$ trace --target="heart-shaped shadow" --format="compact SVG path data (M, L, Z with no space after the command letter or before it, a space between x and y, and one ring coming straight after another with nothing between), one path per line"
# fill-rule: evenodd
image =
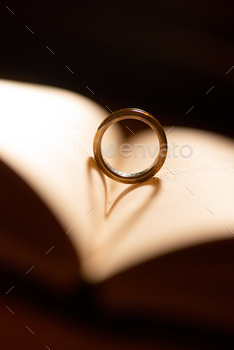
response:
M131 192L136 190L141 187L151 186L151 190L149 194L139 200L139 206L132 211L131 214L126 217L121 219L118 225L118 227L114 228L110 238L112 243L117 241L117 240L121 239L121 232L126 232L126 229L131 226L131 224L137 220L147 209L153 199L155 200L155 198L161 186L161 181L158 177L154 177L142 183L134 184L130 185L117 196L108 211L107 206L107 197L106 195L105 208L105 218L109 219L115 208L123 198L130 194ZM99 173L104 185L106 191L107 187L105 177L104 175L98 167L93 157L89 157L88 165L90 180L93 178L91 174L93 170L97 171Z
M113 209L122 198L132 191L142 186L151 185L152 185L154 189L153 191L147 200L147 202L149 201L151 197L155 197L156 193L159 189L161 183L160 179L156 177L152 177L152 178L146 181L139 183L131 185L130 185L124 190L115 198L114 202L109 209L108 211L107 206L107 198L106 196L105 207L106 217L108 217L112 211ZM107 190L107 185L106 181L105 176L96 163L94 158L93 157L89 157L87 165L88 169L88 174L90 183L92 186L92 171L97 171L99 174L104 186L106 192ZM146 203L142 203L142 209L144 208Z

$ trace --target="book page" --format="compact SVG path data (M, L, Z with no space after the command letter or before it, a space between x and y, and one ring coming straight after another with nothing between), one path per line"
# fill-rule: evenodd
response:
M163 167L154 178L142 184L129 186L123 185L119 192L113 200L113 204L100 229L91 249L89 258L83 264L83 274L86 279L93 282L99 282L136 265L171 252L203 243L227 239L233 239L234 225L233 207L234 203L234 141L223 136L200 130L177 127L176 126L167 134L169 149L168 156ZM142 131L137 135L133 135L128 143L149 144L154 135L151 131ZM134 165L144 168L150 159L144 158L135 158L133 156L128 158L130 168ZM169 126L166 130L170 130Z
M0 110L1 119L0 138L1 158L6 164L21 176L46 204L62 226L69 239L76 248L76 253L81 258L89 246L89 242L100 226L106 214L106 205L107 197L106 193L110 187L111 181L107 183L104 176L97 167L92 158L93 154L92 150L93 138L100 123L109 113L90 100L77 94L60 89L30 84L0 80L1 101ZM106 137L113 141L113 136L110 131Z

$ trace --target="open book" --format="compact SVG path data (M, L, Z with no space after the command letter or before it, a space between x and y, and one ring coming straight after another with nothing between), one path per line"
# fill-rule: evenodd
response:
M170 153L159 173L147 182L131 186L113 182L102 174L93 160L92 145L97 127L109 113L90 100L77 94L59 89L30 84L2 81L0 85L1 102L0 107L1 186L0 259L1 269L20 276L54 293L64 293L77 290L84 281L93 289L100 307L114 314L122 314L179 321L232 331L234 322L234 286L233 279L234 263L233 244L234 219L234 141L223 136L200 130L177 127L165 127ZM112 143L147 144L152 152L156 138L151 129L135 133L126 140L117 125L106 132L106 147ZM147 157L122 157L110 159L117 169L126 172L133 167L135 172L146 167L151 158ZM175 144L179 147L172 155Z

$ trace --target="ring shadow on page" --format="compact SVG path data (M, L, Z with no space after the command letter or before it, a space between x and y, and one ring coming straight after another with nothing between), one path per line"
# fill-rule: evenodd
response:
M89 181L91 186L93 185L93 179L92 172L95 171L99 174L102 182L105 189L105 194L107 190L107 186L104 174L102 172L99 168L95 161L93 157L89 157L87 163L87 172ZM91 202L92 200L94 204L97 200L98 199L94 198L96 196L93 196L93 191L90 192L91 196L92 194ZM105 214L107 211L107 197L105 200Z
M142 183L134 184L130 185L118 195L108 212L107 209L107 197L106 200L106 214L105 216L107 220L111 214L118 203L131 192L141 187L146 187L150 186L152 190L147 196L144 201L142 198L138 200L140 204L138 208L133 211L131 215L128 215L126 219L121 218L120 224L116 227L110 236L109 235L108 243L116 243L122 236L121 232L125 232L131 225L134 222L142 215L150 204L153 199L155 200L155 198L161 186L161 179L157 178L158 177L154 177ZM91 172L91 168L95 169L99 172L101 177L105 184L106 189L106 184L104 175L98 167L94 159L90 157L88 163L89 172Z
M117 243L128 230L131 226L134 223L141 217L148 207L152 201L157 195L160 189L161 185L161 180L158 178L152 178L142 183L136 184L131 185L122 192L115 200L110 210L107 214L107 219L118 203L131 192L136 190L141 187L151 187L151 192L144 198L139 198L139 204L138 208L133 211L132 214L128 215L125 219L122 218L120 222L112 232L109 242L113 244Z

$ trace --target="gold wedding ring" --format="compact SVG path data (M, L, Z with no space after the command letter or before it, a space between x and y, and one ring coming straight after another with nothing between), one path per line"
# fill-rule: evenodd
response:
M116 181L128 184L131 184L145 181L153 176L160 170L164 163L166 158L167 152L167 140L166 135L163 128L157 119L147 112L137 108L125 108L117 111L107 117L100 125L97 130L94 138L93 147L94 157L98 166L105 175ZM159 151L154 161L151 166L142 171L135 173L127 173L121 172L112 167L103 157L102 152L101 145L103 136L107 129L113 124L120 121L126 119L135 119L143 122L150 126L156 134L158 138L159 142Z

